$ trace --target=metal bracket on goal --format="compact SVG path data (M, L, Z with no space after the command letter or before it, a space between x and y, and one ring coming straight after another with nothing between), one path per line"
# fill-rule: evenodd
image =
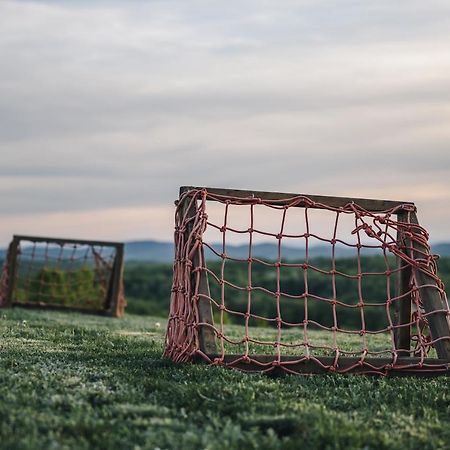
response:
M14 235L8 249L5 274L6 282L3 293L4 301L2 306L19 306L27 308L44 308L58 310L70 310L80 312L86 312L117 317L124 315L125 302L123 290L124 244L117 242L76 239L69 239L23 235ZM74 249L78 247L89 248L95 259L94 248L109 248L113 250L112 260L108 265L102 290L105 294L102 303L102 307L94 308L76 307L65 304L56 304L49 301L19 301L17 281L20 276L19 269L23 242L27 242L31 248L35 246L52 247L62 249L54 251L60 255L53 258L58 260L56 266L59 270L64 264L62 254L64 245L69 246ZM31 277L32 261L27 262L26 276ZM45 269L45 262L38 261L37 266ZM33 283L28 279L25 284L27 288ZM32 259L35 255L35 250L31 251ZM47 249L44 256L49 257Z
M397 297L402 299L396 302L394 338L397 353L393 365L392 358L376 357L367 356L358 368L359 357L339 357L339 371L367 372L367 368L383 365L389 366L389 373L407 373L418 374L432 372L434 367L448 369L450 361L450 328L447 302L439 293L442 288L437 285L437 280L418 264L411 264L398 271L397 282ZM228 197L239 204L245 204L251 199L261 199L265 204L278 206L291 205L292 199L303 197L313 202L307 208L333 208L337 210L353 204L370 213L381 214L391 210L396 215L398 223L403 222L408 226L419 224L414 203L410 202L325 196L300 194L183 186L179 191L184 203L180 207L187 220L185 232L186 239L192 231L190 219L197 215L197 199L185 194L205 192L207 201L222 201ZM250 360L237 354L219 354L217 343L217 331L214 324L207 270L202 270L199 278L194 275L195 268L206 266L204 251L202 244L200 250L193 253L191 275L191 281L197 300L198 341L200 351L211 361L220 359L223 364L248 371L260 371L273 361L273 356L265 355L252 355ZM409 285L411 277L416 278L424 314L428 322L432 341L438 358L418 357L411 348L411 332L413 305L411 289ZM311 360L295 356L282 356L280 362L288 367L290 372L299 372L313 373L326 372L333 363L334 357L319 356ZM397 239L402 245L411 261L419 261L427 251L426 245L414 239L407 233L403 233L399 227ZM301 201L295 207L306 207ZM399 268L402 261L397 257Z

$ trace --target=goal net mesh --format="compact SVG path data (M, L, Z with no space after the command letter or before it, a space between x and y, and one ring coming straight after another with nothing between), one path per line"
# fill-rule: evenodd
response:
M334 372L357 372L385 374L394 367L407 369L417 367L432 371L447 370L447 364L426 366L430 357L436 358L435 344L450 337L431 337L429 319L434 314L449 315L448 304L443 284L437 275L436 258L430 252L427 230L408 219L415 210L414 204L403 204L381 212L371 212L353 202L337 207L316 202L305 196L274 200L252 197L237 197L214 194L205 189L184 192L177 203L175 233L175 256L171 305L166 337L165 356L177 362L187 362L199 357L210 363L263 372L278 368L295 374L299 363L306 362ZM423 289L434 290L442 302L442 308L430 311L423 307ZM404 302L411 304L407 319L399 319ZM433 283L424 285L418 274L423 274ZM407 345L397 336L407 333ZM405 217L401 221L397 215L401 211ZM411 362L405 362L404 356L412 357ZM352 363L340 364L347 357ZM203 344L209 335L209 344Z

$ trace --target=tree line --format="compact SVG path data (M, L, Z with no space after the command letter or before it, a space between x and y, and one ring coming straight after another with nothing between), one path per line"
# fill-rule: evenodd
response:
M333 269L328 258L313 258L307 268L301 265L276 267L253 261L250 270L247 262L226 261L223 268L220 261L207 262L209 285L212 299L219 305L223 302L228 312L223 316L227 323L244 323L243 314L249 311L252 316L259 316L269 320L251 317L249 324L259 326L271 326L279 313L283 321L298 324L307 318L328 327L334 326L336 318L340 328L360 329L363 319L367 329L376 331L388 327L388 311L392 318L395 314L395 303L387 310L386 305L387 299L396 297L397 277L393 272L388 278L384 272L396 269L396 259L373 256L361 258L359 265L357 260L352 258L337 259ZM95 278L92 268L84 268L68 273L60 269L38 268L27 286L17 283L18 301L51 302L78 307L80 301L87 302L93 307L100 307L105 295ZM128 305L127 312L167 317L170 303L173 270L171 264L127 262L124 273L124 287ZM439 274L446 285L450 285L450 258L441 258L438 262ZM219 308L213 304L213 310L216 320L219 315ZM365 305L363 310L358 306L362 301ZM222 288L221 281L222 277L226 281ZM332 305L334 298L338 303Z
M305 318L305 300L307 304L308 319L316 321L328 327L333 326L335 310L339 326L355 329L361 328L361 310L358 306L362 299L365 305L364 310L364 320L368 330L379 330L388 326L388 317L386 307L387 298L395 298L397 282L395 273L387 277L383 272L396 269L395 259L391 258L386 262L383 257L373 257L361 258L359 269L357 260L352 258L336 260L335 270L351 277L331 273L330 259L318 258L311 261L309 268L297 267L280 267L278 272L276 267L253 263L249 274L247 263L226 261L223 278L229 282L224 284L223 297L226 308L234 313L225 314L225 320L231 323L242 323L243 317L237 313L247 313L249 295L247 287L252 285L250 313L270 319L277 318L277 306L276 291L280 292L280 312L283 320L290 323L301 323ZM128 263L125 269L124 283L129 312L167 316L169 307L172 283L172 266L168 264ZM213 261L207 264L209 272L208 278L212 298L218 303L222 303L222 287L219 281L221 277L221 263ZM439 262L439 273L444 282L450 283L450 258L442 258ZM260 326L269 325L273 322L252 318L250 324ZM388 312L393 319L395 312L395 301ZM334 310L331 301L334 297L346 307L337 303ZM297 298L306 292L305 280L309 297ZM359 272L364 273L359 281L356 276ZM218 308L212 307L217 319Z

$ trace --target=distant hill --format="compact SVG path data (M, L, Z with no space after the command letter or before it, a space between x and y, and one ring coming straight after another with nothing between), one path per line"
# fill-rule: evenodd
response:
M137 241L125 243L125 256L126 260L131 261L170 262L173 260L174 248L172 243L151 241ZM276 259L278 252L277 244L265 243L254 244L252 251L253 257L265 259ZM303 258L305 253L305 248L284 246L282 249L283 258L291 260L297 260ZM226 250L228 256L241 259L248 257L248 245L227 245ZM311 257L331 257L331 251L329 245L311 247L309 253ZM209 249L205 251L207 259L215 259L219 257L214 252L219 254L223 251L221 244L213 244L213 251ZM342 257L350 257L355 255L354 249L350 249L340 248L337 256Z
M125 259L128 261L133 261L163 263L169 263L173 261L174 250L173 244L169 242L155 241L131 241L125 243ZM253 246L253 257L265 259L276 259L278 252L278 248L276 244L268 243L258 243ZM305 248L283 245L282 250L283 258L287 260L296 260L304 258ZM331 248L329 244L311 246L309 250L310 257L324 257L329 258L331 255ZM248 255L248 245L227 245L227 254L232 257L241 258L246 258ZM446 258L450 256L450 243L437 243L432 246L432 252ZM340 246L336 248L336 256L339 258L351 257L355 256L355 249L347 247ZM214 259L218 257L210 250L206 250L206 257L209 259ZM212 246L216 252L220 254L222 250L220 244L216 244ZM6 253L6 249L0 249L0 260L4 260ZM370 255L375 253L370 249L366 249L364 255Z
M432 246L432 252L443 257L447 257L450 256L450 243L438 243L433 245Z
M172 262L174 255L174 246L171 242L149 241L132 241L125 243L125 259L135 261L168 262Z
M168 242L148 241L134 241L125 244L125 260L132 261L165 262L172 262L174 253L173 244ZM266 259L276 259L278 252L278 248L276 244L268 243L260 243L253 246L252 254L254 257ZM305 248L288 246L283 245L282 250L283 259L292 260L296 260L304 258ZM312 245L309 250L310 257L331 257L331 245ZM227 245L227 254L232 257L241 258L246 258L248 255L248 245ZM450 243L439 243L432 246L432 252L443 257L450 256ZM336 257L343 258L357 256L354 248L340 246L336 248ZM206 250L206 257L209 259L214 259L218 257L210 250ZM364 254L368 256L378 253L378 250L365 249ZM220 254L222 249L220 244L214 244L213 249Z

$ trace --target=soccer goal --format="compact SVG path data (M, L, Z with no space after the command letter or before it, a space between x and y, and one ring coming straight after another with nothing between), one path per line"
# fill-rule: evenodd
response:
M430 252L427 232L418 222L414 203L406 202L193 187L181 187L176 210L174 275L164 355L178 363L198 360L251 372L324 373L423 374L448 373L450 360L450 339L449 308L443 284L437 275L436 258Z
M9 248L3 271L0 289L0 306L19 306L33 308L39 307L97 313L119 317L123 315L125 306L123 287L123 261L124 247L122 243L27 236L14 236Z

